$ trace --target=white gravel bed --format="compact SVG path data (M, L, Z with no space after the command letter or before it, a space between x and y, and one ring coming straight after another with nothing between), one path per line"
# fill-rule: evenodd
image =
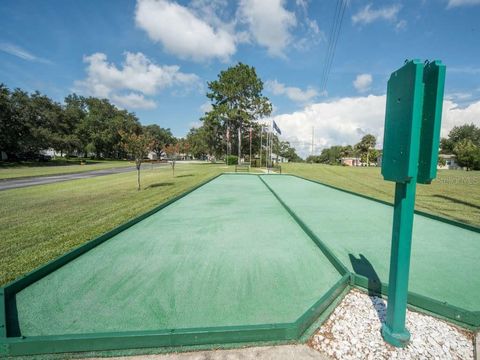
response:
M354 289L347 295L313 337L310 341L310 346L334 359L458 359L474 359L473 334L448 323L430 316L407 310L407 328L411 334L411 340L406 348L396 348L384 342L381 333L381 323L385 321L386 313L386 301L380 297L370 296L358 290Z

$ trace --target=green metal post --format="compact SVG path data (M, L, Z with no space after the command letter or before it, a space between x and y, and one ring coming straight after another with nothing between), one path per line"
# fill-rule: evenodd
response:
M412 178L409 182L403 183L396 182L395 193L394 216L393 224L388 296L387 319L382 328L382 334L385 340L397 347L402 347L406 345L410 338L410 334L405 325L407 302L409 273L414 210L416 187L416 179Z
M396 182L389 279L387 317L382 327L382 335L387 342L398 347L406 346L410 338L410 334L405 326L412 236L416 186L417 182L428 184L435 178L438 152L445 73L445 66L439 61L421 63L419 60L407 61L403 67L391 74L387 88L387 102L382 167L383 179Z

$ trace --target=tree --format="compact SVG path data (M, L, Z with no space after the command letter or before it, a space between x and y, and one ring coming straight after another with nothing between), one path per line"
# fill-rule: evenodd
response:
M184 154L184 156L183 160L185 160L189 157L190 151L190 144L187 139L180 138L178 142L178 147L179 145L178 151L179 153Z
M186 140L190 145L190 150L193 156L198 159L204 158L209 152L207 141L207 133L206 128L202 126L203 127L197 128L192 128L187 135Z
M169 128L163 128L156 124L145 126L145 130L151 137L153 141L152 151L155 153L158 159L162 156L164 148L168 145L172 144L176 142L176 140Z
M271 104L267 97L262 95L263 83L258 77L254 68L239 62L237 65L219 73L218 79L208 83L209 91L206 96L213 102L211 111L206 114L204 118L214 119L220 122L226 133L228 127L231 137L235 139L238 150L239 158L249 145L248 142L242 151L242 129L248 129L253 121L261 117L270 115L272 110Z
M469 139L475 146L480 146L480 128L475 126L472 122L472 124L465 124L460 126L456 126L452 128L448 135L448 138L442 138L440 143L440 147L441 153L448 154L454 153L454 149L457 144L463 140Z
M371 134L366 134L368 135L363 136L359 143L356 144L354 148L360 156L362 159L362 156L369 167L370 165L370 154L371 150L375 148L376 142L376 138L375 136Z
M121 138L121 142L127 154L133 157L135 161L137 172L137 178L138 190L142 189L141 188L140 177L140 171L142 162L144 158L148 156L152 146L152 139L146 134L132 132L128 133L120 130L119 134Z
M279 155L285 158L290 162L296 162L301 161L301 159L296 153L295 148L291 147L289 142L287 141L280 141L279 144Z
M456 144L454 148L454 152L457 158L459 165L466 167L468 171L472 169L476 170L480 169L480 147L475 145L471 139L462 139Z
M166 146L164 150L164 151L167 155L167 157L171 160L172 172L174 178L175 176L175 165L177 157L179 153L180 147L179 143L175 143L177 144L171 144Z

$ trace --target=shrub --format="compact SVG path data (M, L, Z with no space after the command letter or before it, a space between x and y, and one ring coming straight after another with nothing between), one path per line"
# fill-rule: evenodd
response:
M229 157L228 155L226 159L227 161L227 165L234 165L238 164L238 157L234 155L229 155Z

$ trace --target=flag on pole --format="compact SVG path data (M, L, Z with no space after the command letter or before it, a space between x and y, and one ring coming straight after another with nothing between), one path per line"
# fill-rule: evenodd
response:
M249 137L251 143L252 140L252 127L250 127L249 132Z
M281 135L281 131L277 124L276 125L275 121L273 121L273 129L280 135Z
M230 141L230 133L229 128L227 128L226 137L227 137L227 141Z

